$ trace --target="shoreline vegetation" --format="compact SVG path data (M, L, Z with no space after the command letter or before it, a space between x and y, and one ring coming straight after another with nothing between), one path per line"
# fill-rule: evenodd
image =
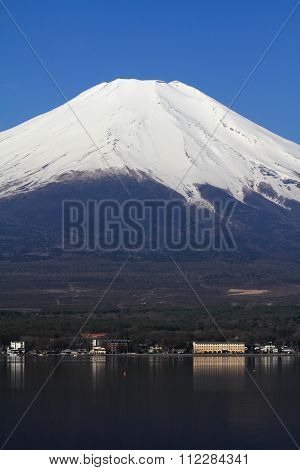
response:
M83 333L103 333L108 338L123 338L128 340L136 347L140 344L150 346L156 344L167 350L185 348L194 341L203 342L211 341L224 342L224 338L249 345L270 343L292 347L298 351L300 347L300 310L298 305L289 305L263 306L259 305L249 306L242 305L230 306L225 304L211 307L211 313L219 327L219 332L205 312L200 308L168 308L164 309L146 308L127 309L121 308L97 312L91 317ZM1 311L0 316L0 348L15 340L23 340L26 344L26 350L59 351L68 348L86 318L87 313L79 312L37 312ZM75 349L87 349L91 346L88 341L78 337L71 347ZM130 352L139 352L137 348Z

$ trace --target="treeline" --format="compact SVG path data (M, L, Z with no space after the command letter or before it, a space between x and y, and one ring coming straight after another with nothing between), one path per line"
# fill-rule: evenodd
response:
M108 337L130 339L134 342L149 344L157 343L161 345L176 346L182 346L194 340L213 340L222 341L224 337L208 315L200 308L193 309L161 310L138 310L134 311L124 310L107 311L95 314L90 319L85 329L86 332L105 332ZM227 339L243 341L250 344L257 342L272 342L280 344L285 344L300 347L300 310L295 306L269 306L248 308L219 306L210 312ZM0 312L0 345L8 344L12 339L25 339L29 347L56 348L66 347L79 330L88 313L76 312L56 312L52 313L18 312ZM79 337L74 345L85 347L87 343Z

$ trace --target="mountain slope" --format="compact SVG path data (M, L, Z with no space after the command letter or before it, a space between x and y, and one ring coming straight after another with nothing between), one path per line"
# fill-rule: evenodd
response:
M11 196L43 187L50 183L84 181L110 175L136 175L141 178L154 180L174 190L188 199L197 202L204 201L199 188L209 186L223 190L239 201L246 201L249 193L257 193L278 205L285 205L287 200L300 201L300 146L277 136L231 111L227 114L227 108L199 91L179 82L124 80L119 79L109 83L103 83L81 94L66 104L0 134L0 197Z

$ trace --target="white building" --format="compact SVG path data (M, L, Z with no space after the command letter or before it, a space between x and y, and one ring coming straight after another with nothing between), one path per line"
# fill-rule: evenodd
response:
M23 341L11 341L10 345L11 346L7 347L7 355L11 356L13 355L17 355L24 354L25 352L25 342Z
M233 342L193 342L193 354L220 354L224 353L241 354L245 353L246 349L245 343Z
M104 347L98 346L93 346L92 351L91 349L90 354L95 355L105 355L106 353L106 349Z
M271 344L264 345L266 346L261 347L260 351L263 353L270 354L277 354L279 352L278 348L274 345L270 343Z
M283 346L281 349L281 352L285 354L291 354L295 352L296 351L292 348L288 348L290 347Z
M90 354L95 355L102 355L106 354L106 350L103 346L103 339L96 338L92 340L92 348L90 352Z
M163 349L162 347L158 345L153 345L155 346L150 346L148 349L148 353L151 354L159 354L163 353Z

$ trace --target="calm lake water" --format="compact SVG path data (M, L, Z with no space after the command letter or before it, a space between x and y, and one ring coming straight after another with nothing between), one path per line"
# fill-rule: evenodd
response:
M238 449L291 449L296 447L257 389L250 376L254 378L296 441L300 442L300 357L135 357L106 357L66 358L60 366L8 444L6 448L21 449ZM0 360L0 443L1 445L59 358L48 358L13 358Z

